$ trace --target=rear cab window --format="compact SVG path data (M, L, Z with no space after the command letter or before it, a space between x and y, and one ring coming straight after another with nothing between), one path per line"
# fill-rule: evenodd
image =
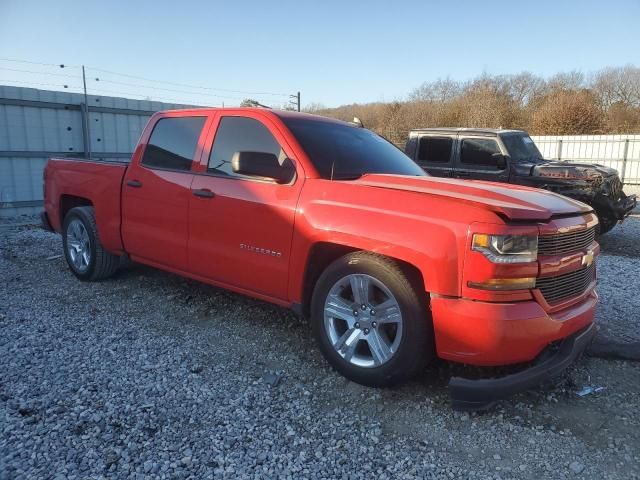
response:
M454 139L450 137L436 136L424 136L419 139L419 142L417 160L420 165L431 163L449 163L451 159L454 142Z
M195 116L191 117L167 117L159 119L155 125L144 152L141 163L148 168L187 171L191 170L195 153L198 146L198 141L207 117L203 116Z

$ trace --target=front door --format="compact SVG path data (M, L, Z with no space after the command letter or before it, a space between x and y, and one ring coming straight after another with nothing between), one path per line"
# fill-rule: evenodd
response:
M496 137L470 137L460 137L459 154L455 164L453 176L457 178L482 180L500 182L508 182L508 163L500 164L500 157L503 153Z
M235 152L261 152L275 154L281 162L292 157L274 125L268 120L245 113L237 116L231 115L221 116L213 127L211 149L202 156L207 159L206 171L194 177L189 210L189 237L188 246L190 271L206 278L270 297L286 300L289 261L296 206L303 179L299 173L289 185L278 184L270 180L245 176L232 171L231 160Z

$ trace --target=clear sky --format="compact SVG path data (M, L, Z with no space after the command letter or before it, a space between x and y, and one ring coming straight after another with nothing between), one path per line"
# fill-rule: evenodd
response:
M607 66L640 65L640 0L574 1L393 1L308 1L102 0L0 0L0 58L93 67L89 72L89 90L98 93L114 92L194 103L237 104L242 97L251 96L269 104L286 102L285 96L251 95L214 90L192 89L98 72L95 68L161 81L232 90L283 93L302 92L302 103L318 102L330 107L348 103L400 99L423 82L449 76L463 81L481 73L514 73L525 70L548 77L560 71L579 70L585 73ZM0 61L0 85L11 79L45 88L59 88L65 82L72 88L81 85L77 70Z

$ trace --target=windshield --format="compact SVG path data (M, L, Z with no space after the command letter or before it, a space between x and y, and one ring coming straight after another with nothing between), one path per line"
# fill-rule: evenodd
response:
M385 139L369 130L349 125L312 119L296 118L288 118L284 117L283 121L292 132L316 168L322 178L329 179L355 179L367 173L379 173L421 176L426 176L423 170L399 149Z
M516 133L512 134L504 134L500 136L512 160L516 162L531 162L538 163L543 161L542 155L529 135L522 133Z

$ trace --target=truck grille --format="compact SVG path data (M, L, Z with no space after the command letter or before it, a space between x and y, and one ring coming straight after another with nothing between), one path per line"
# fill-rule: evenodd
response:
M540 236L538 240L538 253L542 255L556 255L570 252L574 252L586 249L595 239L595 226L586 229L574 232Z
M614 200L618 200L622 194L622 190L623 186L621 181L619 177L615 175L608 180L610 191L610 198Z
M583 269L557 276L537 279L536 286L549 304L553 304L558 303L569 298L578 296L584 293L595 277L595 262L593 264Z

